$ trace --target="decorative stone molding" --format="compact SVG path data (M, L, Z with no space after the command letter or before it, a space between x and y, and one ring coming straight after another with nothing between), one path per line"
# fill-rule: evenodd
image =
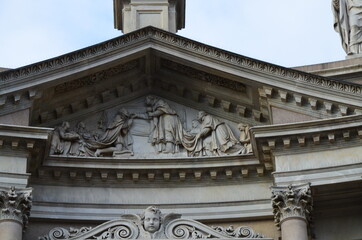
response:
M220 61L248 69L266 73L274 76L280 78L280 77L307 84L311 87L316 86L324 89L358 96L362 96L362 87L358 85L336 80L332 80L327 78L306 73L263 62L232 53L202 44L153 27L148 27L117 38L83 49L55 58L12 70L5 71L0 73L0 84L4 84L54 70L110 52L121 49L127 46L133 45L145 40L157 40L182 49Z
M311 215L313 207L313 203L311 194L310 183L300 185L278 186L272 187L272 203L274 218L277 227L280 229L281 223L289 218L301 218L305 220L308 224L311 220Z
M276 87L265 86L261 89L259 89L260 96L266 96L266 101L267 105L280 106L286 106L293 111L303 114L310 115L317 119L322 118L327 118L344 116L357 114L361 107L360 104L352 106L342 105L337 102L333 102L333 100L328 100L321 98L316 98L316 95L312 97L308 95L304 94L296 93L293 91L288 91L284 89L279 89ZM278 92L278 94L275 93Z
M108 78L123 72L129 71L138 67L139 67L139 60L134 60L124 64L120 65L98 72L86 77L61 84L56 86L55 89L55 93L59 94L85 86L88 86L107 80Z
M257 239L266 239L263 235L254 232L250 227L243 226L235 229L231 226L227 228L219 227L210 227L196 221L187 219L182 219L180 214L173 213L165 215L156 207L150 206L141 215L123 215L120 219L107 222L100 225L94 228L87 227L83 227L79 229L70 228L69 230L60 227L52 229L47 235L39 238L39 240L65 240L69 239L73 240L88 239L242 239L246 240Z
M203 81L210 84L215 85L226 88L236 91L241 92L245 92L246 88L245 85L239 82L234 81L215 75L198 70L195 69L191 67L180 64L177 63L169 60L163 59L161 59L161 65L164 67L186 75L189 77Z
M16 190L14 186L9 189L10 190L0 189L0 220L14 220L20 222L23 226L25 228L28 222L28 219L30 215L30 211L32 206L32 189L22 189Z
M309 151L308 146L312 145L316 148L324 149L338 148L338 144L347 144L353 146L360 145L359 140L362 135L362 115L353 115L344 117L329 119L287 124L278 124L266 126L254 126L251 130L251 141L254 145L252 149L256 150L260 160L265 163L272 160L276 152L284 151Z

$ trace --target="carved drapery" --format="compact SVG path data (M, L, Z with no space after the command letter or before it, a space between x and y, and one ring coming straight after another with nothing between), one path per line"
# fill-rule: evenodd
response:
M30 215L30 211L32 206L32 189L15 189L15 187L12 187L8 190L0 189L0 220L14 220L20 222L23 226L25 228L28 222L28 219Z
M250 227L243 226L235 229L231 226L226 228L222 227L210 227L196 221L187 219L182 219L180 214L172 214L162 215L158 208L152 206L147 208L143 214L139 215L123 215L121 219L109 221L94 228L86 227L78 229L73 228L67 229L59 227L53 229L45 236L39 238L39 240L69 240L92 239L176 239L241 239L245 240L250 239L267 239L262 235L253 231ZM150 220L146 213L147 211L154 217L159 219L160 225L151 231L148 227L147 229L145 222ZM149 221L147 226L149 227Z
M311 194L310 183L306 184L298 185L291 185L283 187L276 186L272 188L272 203L274 218L277 227L280 229L281 223L285 220L289 218L301 218L305 220L309 224L311 219L311 214L313 207L313 203Z

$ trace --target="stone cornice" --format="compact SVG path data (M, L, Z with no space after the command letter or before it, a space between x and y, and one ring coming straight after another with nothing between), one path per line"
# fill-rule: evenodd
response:
M287 220L289 218L300 218L304 219L308 223L310 223L313 206L313 202L311 194L310 184L308 183L306 184L297 185L281 186L276 186L272 187L272 204L275 222L279 230L283 221Z
M44 150L43 148L44 146L50 138L53 131L54 130L50 128L46 128L34 127L24 126L8 125L0 124L0 148L9 145L13 149L19 149L23 147L27 149L31 150L35 148L40 147Z
M263 126L258 126L251 128L251 135L253 146L261 162L272 163L273 152L280 151L284 152L289 149L304 149L304 151L310 151L310 146L314 144L314 148L326 146L330 147L337 142L343 142L344 145L358 145L360 140L362 137L362 115L355 115L351 116L329 119L303 122L287 124L283 124Z
M68 179L80 182L94 181L131 183L140 182L138 183L168 182L172 181L177 182L191 181L196 183L213 180L224 181L246 179L252 179L254 176L259 177L269 177L267 170L253 155L246 155L244 156L216 157L190 158L182 158L162 159L158 158L152 159L123 159L101 158L76 158L56 156L50 156L44 161L43 166L38 169L38 175L40 179L52 179L55 181Z
M30 215L30 211L32 206L32 188L22 189L15 189L15 187L12 187L9 189L0 188L0 220L13 220L21 223L25 229L28 222L28 219Z
M251 130L255 138L276 137L289 136L299 134L308 134L320 132L328 132L350 128L362 127L362 115L356 115L352 116L342 117L336 118L311 121L301 122L286 124L280 124L261 126L253 127Z
M223 62L243 69L261 73L289 82L294 86L301 84L310 89L318 88L328 94L333 93L339 93L343 98L343 94L348 94L349 97L354 96L358 98L362 97L362 86L357 84L353 84L318 76L279 66L253 59L223 50L205 45L201 43L184 38L168 32L151 27L147 27L114 39L61 56L20 68L6 71L0 73L0 85L4 86L10 86L19 82L27 81L31 86L30 82L37 76L45 74L54 73L63 68L72 65L82 62L86 63L91 59L95 59L103 54L119 51L131 46L135 46L144 41L154 41L178 48L184 51L218 61L219 63ZM274 83L270 82L271 86Z

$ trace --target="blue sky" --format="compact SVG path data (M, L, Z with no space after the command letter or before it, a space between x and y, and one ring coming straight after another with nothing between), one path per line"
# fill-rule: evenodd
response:
M182 36L243 55L280 65L289 67L341 60L345 59L345 54L341 46L339 37L333 28L333 17L331 9L331 0L304 0L300 1L292 0L186 0L186 28L176 33ZM123 34L113 28L113 0L64 0L60 1L40 0L0 0L0 67L15 68L50 58L104 41Z

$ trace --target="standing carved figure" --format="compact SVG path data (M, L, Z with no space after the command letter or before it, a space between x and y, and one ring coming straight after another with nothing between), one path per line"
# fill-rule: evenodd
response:
M247 124L240 123L239 125L238 123L238 128L240 131L240 137L239 139L241 144L243 145L245 149L243 153L248 154L253 152L251 143L250 142L250 134L249 129L250 131L250 126Z
M138 118L151 120L151 129L149 137L149 142L154 146L155 146L158 152L169 153L174 153L179 151L179 146L181 144L183 129L181 121L178 116L176 112L169 106L167 102L154 96L146 96L146 104L147 106L146 113L142 114L135 114L135 117Z
M63 122L62 125L55 128L52 139L51 146L50 154L62 155L65 156L69 154L70 155L75 155L75 151L73 151L72 144L76 144L80 138L80 136L76 133L72 131L70 131L70 126L69 122Z
M362 0L332 0L332 5L334 17L334 27L336 31L340 34L341 39L343 48L348 55L362 54Z

